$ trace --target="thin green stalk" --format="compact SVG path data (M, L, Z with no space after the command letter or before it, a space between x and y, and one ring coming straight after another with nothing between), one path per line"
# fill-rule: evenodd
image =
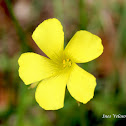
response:
M122 13L120 12L121 13L121 17L120 22L118 27L118 31L119 41L118 39L119 43L118 47L119 45L119 47L117 51L117 55L118 53L120 57L120 52L118 51L121 51L121 54L125 55L126 53L126 41L125 43L126 39L126 36L125 38L126 34L126 22L125 24L126 20L126 2L124 2L123 8L123 12Z
M64 18L64 6L63 8L64 5L63 0L53 0L53 5L54 13L54 17L59 19L63 26Z
M81 30L85 30L87 27L87 15L85 7L85 0L79 0L79 14L80 24L80 28Z
M9 12L12 20L14 24L16 30L19 38L21 42L21 48L22 50L20 51L25 52L29 50L29 48L27 44L27 39L25 34L22 28L18 22L14 14L13 9L11 3L11 1L9 0L5 0L5 2L7 6Z
M58 19L61 23L63 27L64 35L66 33L65 24L64 26L65 14L64 16L65 3L64 2L66 1L62 0L53 0L53 5L54 13L54 17ZM66 37L64 38L65 40L65 46L66 44Z
M20 83L20 79L19 79L17 80L16 81L16 82L19 86L19 92L18 90L19 95L18 99L19 103L18 101L17 112L17 124L15 125L20 126L25 125L23 124L25 112L27 108L27 106L25 105L27 93L26 86L24 84ZM5 2L8 8L8 10L10 14L11 18L16 30L21 43L21 52L25 52L30 50L29 46L27 44L27 38L23 30L17 20L14 14L13 9L11 3L11 1L9 0L5 0ZM21 84L18 84L19 83Z

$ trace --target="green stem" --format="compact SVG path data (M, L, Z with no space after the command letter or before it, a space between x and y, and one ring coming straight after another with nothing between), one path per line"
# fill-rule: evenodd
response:
M62 24L63 24L64 20L63 6L64 5L63 0L53 0L53 6L54 12L54 16L59 19Z
M25 34L22 28L18 22L14 14L13 9L11 3L11 1L9 0L5 0L5 2L7 6L9 12L14 25L19 37L21 44L21 48L22 50L20 51L25 52L29 50L27 43L26 35Z
M85 0L79 0L79 14L80 24L80 28L81 30L85 30L87 26L87 15L85 7Z
M19 95L18 100L19 100L17 108L17 118L18 116L16 124L18 126L22 126L24 122L23 123L24 119L25 112L27 108L27 106L25 104L26 100L25 102L27 94L27 90L25 89L27 89L25 85L21 83L20 82L20 79L17 80L19 81L15 83L19 83L20 83L19 87L18 94L19 92ZM14 25L20 40L21 44L21 52L31 51L30 50L30 49L28 45L27 44L27 38L22 28L16 18L14 14L13 9L11 3L11 1L9 0L5 0L5 2L7 6L9 12Z
M126 37L126 31L125 33L126 29L126 22L125 24L126 18L126 2L124 2L123 8L123 12L121 13L121 17L118 29L118 32L119 40L118 40L120 44L118 45L119 47L117 51L117 55L118 53L120 57L120 50L121 52L121 53L124 57L126 53L126 41L125 43L126 39L125 35Z

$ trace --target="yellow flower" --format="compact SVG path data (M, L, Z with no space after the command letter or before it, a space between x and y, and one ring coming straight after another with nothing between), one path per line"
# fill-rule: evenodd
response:
M64 35L63 28L61 24L57 19L53 18L54 19L49 19L44 21L37 27L33 33L32 37L38 46L49 58L30 52L22 54L19 59L18 62L20 67L19 68L19 75L26 85L40 81L40 82L37 87L35 94L35 98L39 105L46 110L56 110L62 108L64 105L64 100L66 85L72 97L76 99L76 100L85 104L86 103L93 98L94 94L94 90L96 86L96 79L95 77L78 66L76 63L83 63L88 62L96 58L101 55L103 51L103 47L101 41L101 39L97 36L87 31L83 30L78 31L72 38L67 45L65 49L64 48Z

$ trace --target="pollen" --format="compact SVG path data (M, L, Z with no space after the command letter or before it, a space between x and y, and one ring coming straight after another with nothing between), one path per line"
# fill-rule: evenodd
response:
M64 59L63 61L63 65L64 69L66 67L71 67L72 63L70 59Z

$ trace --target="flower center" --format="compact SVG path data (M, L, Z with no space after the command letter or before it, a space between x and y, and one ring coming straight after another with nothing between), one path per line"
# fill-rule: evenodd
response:
M71 67L72 63L73 62L69 59L64 59L63 61L63 65L64 69L66 67Z

